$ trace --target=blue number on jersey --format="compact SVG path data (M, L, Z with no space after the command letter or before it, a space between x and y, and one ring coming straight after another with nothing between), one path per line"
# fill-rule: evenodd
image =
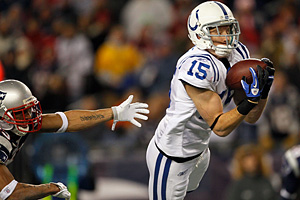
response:
M196 78L203 80L204 79L207 77L207 73L205 69L203 68L209 69L210 67L211 66L197 61L193 61L192 64L192 65L187 73L188 75L192 76L194 75L193 70L196 64L199 63L198 66L198 71L200 71L195 73ZM204 75L199 75L201 74L198 72L200 72Z

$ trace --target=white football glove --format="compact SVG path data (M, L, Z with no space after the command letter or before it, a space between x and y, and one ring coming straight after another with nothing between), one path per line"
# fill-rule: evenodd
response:
M148 108L148 104L144 103L134 102L136 103L131 103L133 98L133 95L130 95L127 100L126 100L118 106L113 106L112 109L114 117L114 121L112 127L112 131L116 130L115 129L116 123L120 121L128 121L138 127L141 127L141 124L133 118L143 119L141 120L146 120L149 118L146 116L138 113L148 114L149 112Z
M60 198L65 198L65 200L70 200L71 194L68 190L66 186L63 183L59 182L58 183L50 182L56 185L60 190L60 191L53 195L52 196Z

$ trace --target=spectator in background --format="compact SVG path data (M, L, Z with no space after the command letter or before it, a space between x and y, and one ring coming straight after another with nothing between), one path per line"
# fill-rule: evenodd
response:
M286 43L290 44L288 45L286 45L286 51L288 56L284 65L284 70L289 78L289 82L296 87L297 87L299 95L300 93L300 86L299 82L300 78L300 64L299 66L300 60L300 53L299 55L300 42L299 27L293 27L293 30L292 28L289 35L288 35Z
M13 24L10 24L10 21L14 21L16 17L14 14L4 16L1 20L0 31L0 58L3 62L3 65L5 69L5 78L15 78L20 80L31 86L30 76L30 72L34 57L34 50L30 41L22 32L18 31L13 31L19 29L15 27L14 29Z
M275 25L271 23L272 24L266 24L263 28L261 38L262 36L262 41L260 47L260 53L261 55L265 55L271 59L274 60L274 63L280 63L281 57L283 54L284 56L284 49L282 40L280 39L280 35L274 31L274 27Z
M22 32L16 31L20 29L13 28L14 24L9 22L16 20L17 16L18 16L17 12L19 7L17 6L11 9L12 10L16 9L16 12L8 12L8 14L2 14L0 21L0 60L2 60L5 72L5 78L16 78L23 81L29 85L31 85L29 78L30 65L32 64L33 54L33 50L30 42L27 38L23 36Z
M173 66L175 66L177 61L178 55L173 53L174 46L169 35L166 34L161 36L152 42L154 46L152 56L148 58L146 62L142 67L137 75L138 82L144 97L149 100L148 101L152 110L150 118L154 121L156 125L159 120L164 116L165 110L169 104L169 97L168 93L170 85L170 82L173 76L174 72ZM159 104L156 102L160 102Z
M22 33L23 23L25 19L24 16L25 16L23 10L23 9L20 3L16 2L17 3L13 3L9 8L6 13L7 19L11 29L14 33L18 35Z
M84 93L85 83L86 82L85 78L92 70L93 57L92 46L90 42L85 35L78 33L76 27L76 20L65 17L62 22L61 27L60 34L57 38L55 46L55 51L57 59L58 65L57 73L65 79L68 96L69 103L73 103L83 97Z
M125 32L127 36L130 40L134 40L138 38L141 32L146 26L150 26L153 31L157 36L165 32L169 27L172 21L172 4L167 0L154 1L142 0L129 0L122 10L122 23L125 28Z
M95 63L94 67L95 73L96 78L101 88L108 93L113 96L117 96L118 97L135 85L134 75L143 62L143 55L139 52L137 48L130 43L124 34L124 28L120 25L115 25L111 30L106 40L98 49L95 56Z
M260 13L258 12L254 12L255 8L256 8L256 4L255 0L236 0L234 1L235 7L235 15L238 21L239 21L241 32L242 32L240 40L248 47L250 52L252 52L252 54L257 54L259 47L260 39L258 23L259 23L257 19L260 19L256 16ZM262 54L265 56L267 55Z
M282 54L278 54L277 56L279 60L277 60L278 65L282 67L283 68L287 68L287 67L290 63L291 59L290 59L293 54L295 54L297 42L292 40L291 39L294 31L293 30L297 22L295 19L297 19L296 12L294 9L296 7L292 3L288 3L288 1L283 1L276 14L271 24L273 24L272 29L273 27L272 31L276 34L277 38L276 42L280 44L281 43L283 52Z
M14 50L15 56L15 64L16 70L15 72L19 75L14 74L10 74L8 77L8 73L6 78L11 78L15 77L24 82L27 84L31 84L31 76L30 71L32 67L32 65L34 61L34 53L32 45L25 35L21 34L20 35L16 37Z
M12 31L11 26L8 20L8 17L6 16L2 16L0 19L0 54L2 61L5 55L6 54L13 49L14 45L15 37L15 33Z
M260 123L261 137L261 144L267 149L271 151L278 151L282 152L294 145L297 141L300 129L299 118L299 106L300 108L299 100L300 96L295 86L291 85L286 75L283 71L277 71L275 80L273 88L270 93L269 98L269 102L265 109L264 116L266 121Z
M276 200L276 194L273 188L269 179L270 171L270 166L267 165L267 160L263 157L263 153L261 149L257 146L253 144L248 144L239 147L235 152L233 160L233 164L232 175L234 179L233 183L229 186L227 199L230 200Z
M271 17L266 21L261 34L261 45L260 51L262 55L265 55L272 59L274 63L277 63L277 68L283 70L288 73L290 82L291 83L298 87L298 91L300 92L300 86L299 81L300 75L300 68L299 51L300 47L299 26L299 13L296 11L299 10L300 5L299 1L292 1L287 0L283 1L273 1L268 4L265 9L264 8L265 13L272 13Z
M165 109L169 106L169 94L170 80L172 79L174 72L173 66L175 66L177 61L178 55L173 53L174 45L171 41L171 35L165 34L156 39L150 41L152 44L153 48L151 52L151 57L147 57L145 63L139 70L137 74L136 78L138 85L143 97L148 103L151 110L151 114L149 114L149 120L147 124L145 124L146 130L140 131L139 129L141 142L146 144L153 134L153 131L156 127L158 122L162 118L165 113Z
M180 0L176 0L173 5L172 8L172 22L170 26L169 30L172 36L173 46L174 46L173 51L182 54L188 50L189 49L190 49L192 44L190 44L189 40L190 39L185 36L188 34L186 30L186 22L190 12L196 5L194 4L198 3L192 0L183 0L185 1Z
M79 29L82 33L86 34L89 39L91 40L93 47L93 52L95 53L100 45L104 42L106 37L109 32L110 26L112 26L113 22L112 21L112 11L108 8L109 5L107 0L99 0L94 2L95 4L91 12L84 15L80 15L78 21Z
M58 74L54 73L57 69L57 63L55 57L55 53L52 45L44 45L40 50L40 59L37 59L33 67L35 69L32 73L32 80L33 84L32 87L37 96L40 100L43 105L43 110L48 111L53 111L57 109L64 110L67 106L68 102L68 98L67 94L66 85L64 78Z
M300 124L299 118L300 114L299 93L296 87L290 84L289 80L285 72L281 70L281 71L276 72L276 77L271 91L269 97L268 105L267 105L261 122L258 127L259 129L259 141L261 145L266 151L270 156L272 160L272 166L275 173L279 176L281 165L281 159L285 151L292 146L296 144L299 140L298 136L300 131Z

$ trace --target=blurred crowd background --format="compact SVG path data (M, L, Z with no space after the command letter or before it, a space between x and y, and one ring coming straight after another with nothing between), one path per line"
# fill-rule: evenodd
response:
M73 192L73 199L147 199L147 189L148 173L145 160L146 147L169 103L168 93L170 82L178 58L193 45L187 37L186 21L189 14L193 8L204 1L194 0L0 0L0 59L3 65L0 71L1 79L17 79L28 85L34 94L40 101L44 113L62 111L69 109L91 109L111 107L120 103L127 98L129 94L134 94L134 101L148 102L150 110L149 119L141 128L137 128L128 123L118 123L115 133L110 130L111 122L100 125L90 130L78 133L32 135L15 161L9 166L17 180L32 183L46 182L57 179L66 182ZM272 60L276 69L275 79L265 112L257 124L251 125L244 123L227 138L212 136L210 145L212 156L209 169L197 191L188 195L187 199L213 200L264 199L252 196L260 189L267 191L271 188L277 198L280 185L280 171L281 157L286 149L299 142L300 124L300 13L300 0L223 0L222 2L229 6L240 23L241 33L240 41L248 47L253 58L261 58L266 57ZM262 182L253 181L254 186L242 181L247 174L247 169L243 170L243 165L249 166L253 161L256 172L265 180L261 186L254 188ZM241 189L235 188L244 184L249 188L244 194L237 194Z

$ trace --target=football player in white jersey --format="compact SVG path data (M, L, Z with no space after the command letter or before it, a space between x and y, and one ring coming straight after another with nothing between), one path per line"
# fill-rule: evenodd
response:
M165 115L159 124L151 141L148 146L146 158L150 175L149 182L149 199L154 200L175 200L184 199L186 193L195 190L207 169L209 164L210 152L208 146L211 133L224 137L229 134L244 120L250 123L255 123L259 118L265 106L274 75L273 63L268 59L261 59L269 65L265 70L258 66L258 74L252 68L248 68L253 75L253 83L248 84L244 78L240 81L246 94L246 98L236 103L237 107L225 113L223 109L230 101L234 93L225 84L226 72L232 65L241 60L251 58L247 49L238 39L240 32L239 25L229 8L225 5L216 1L206 1L193 9L188 19L187 25L190 39L195 45L178 60L170 88L170 103Z
M12 161L23 145L29 133L54 132L58 133L65 132L70 132L83 130L94 126L102 122L114 119L112 130L114 130L115 126L118 121L128 121L141 128L141 124L136 119L148 120L146 114L149 114L148 104L136 102L131 104L133 97L132 95L120 105L109 108L94 110L73 110L62 112L43 114L41 108L39 101L34 97L28 87L22 82L15 80L5 80L0 82L0 200L11 199L15 199L19 200L26 199L39 199L51 195L59 198L70 199L71 194L63 183L52 183L37 185L23 183L16 181L6 166Z

